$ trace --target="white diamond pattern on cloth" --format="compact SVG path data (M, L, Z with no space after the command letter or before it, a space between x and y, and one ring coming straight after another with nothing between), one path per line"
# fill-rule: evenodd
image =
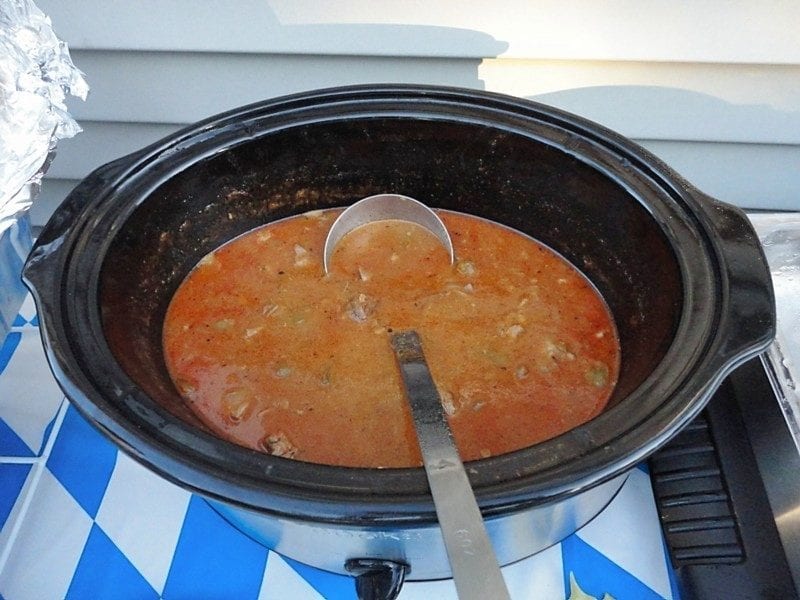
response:
M164 588L191 495L186 491L152 473L122 453L118 451L115 465L95 520L106 534L157 592L161 594Z
M300 600L324 600L323 596L318 593L314 588L285 562L281 556L274 552L270 552L267 560L258 600L283 600L287 599Z
M39 465L42 470L32 501L25 515L19 535L12 542L11 552L0 576L0 596L14 600L38 600L46 598L65 598L92 526L92 520L48 470ZM47 565L46 576L42 576L42 565Z
M38 465L31 465L31 468L22 487L0 532L0 571L2 571L4 561L10 550L10 545L13 541L12 536L15 535L17 521L24 518L24 507L26 498L34 492L38 477L38 472L42 467ZM0 598L3 594L0 590Z
M32 296L27 293L24 301L18 312L19 315L29 322L36 316L36 310L35 303Z
M610 505L593 520L576 533L580 538L667 600L671 600L672 596L667 563L664 559L664 549L658 514L652 495L650 477L639 469L633 469L627 481Z
M562 571L562 554L560 545L557 544L533 556L503 568L503 574L513 598L523 600L564 600L564 583Z
M431 599L442 600L458 600L455 586L453 580L439 580L437 581L409 581L405 583L398 597L398 600L427 600Z
M504 567L502 573L512 598L516 600L565 600L562 568L562 557L560 545L557 544L537 554ZM410 581L405 584L397 600L457 600L455 585L452 580L422 582Z
M55 416L63 400L63 394L50 373L43 350L38 329L30 328L22 331L19 344L0 378L0 417L34 453L38 453L42 445L47 426Z

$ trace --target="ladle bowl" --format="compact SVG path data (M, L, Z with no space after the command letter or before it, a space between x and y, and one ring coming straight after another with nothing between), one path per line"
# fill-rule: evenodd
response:
M399 220L411 222L421 226L431 232L442 244L448 252L451 265L454 260L454 249L449 233L441 219L431 208L411 197L398 194L377 194L359 200L344 210L333 223L326 237L323 253L323 266L326 274L329 270L330 260L339 241L352 230L372 222L386 220Z

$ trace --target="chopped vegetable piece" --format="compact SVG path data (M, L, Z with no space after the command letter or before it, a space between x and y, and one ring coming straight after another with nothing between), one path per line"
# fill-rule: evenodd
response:
M235 321L233 319L229 319L225 318L227 319L222 319L217 321L212 324L212 327L217 330L222 331L230 329L234 325Z
M507 365L508 361L508 356L502 353L493 350L489 348L484 348L486 349L481 350L481 354L487 358L491 363L497 366L503 367Z
M242 389L234 389L226 392L223 396L222 402L225 409L225 418L231 423L235 424L240 422L248 416L253 406L252 400L247 392Z
M554 361L573 361L577 356L568 350L566 344L562 341L555 342L549 339L545 339L543 345L545 354Z
M245 331L244 338L247 339L251 338L256 335L261 331L263 330L263 326L257 326L259 327L247 328Z
M196 392L196 388L193 384L188 381L179 378L174 381L178 390L183 396L191 398L191 396Z
M449 416L453 416L456 412L456 408L453 402L453 394L448 391L444 390L439 390L439 394L441 399L441 402L446 414Z
M215 252L211 252L203 257L198 263L198 266L206 266L214 264L217 262L216 256Z
M320 380L321 385L326 386L330 385L332 382L332 377L331 370L330 368L325 370Z
M287 458L294 458L299 452L298 448L291 443L286 435L281 431L274 434L268 435L262 442L262 446L265 451L272 455Z
M456 265L457 271L462 275L471 277L475 275L477 271L475 266L473 262L465 260L459 260Z
M308 266L312 263L312 258L309 252L302 246L298 244L295 244L294 247L295 258L294 262L295 266L299 267L303 267Z
M502 335L515 339L522 333L524 332L524 328L518 324L514 324L502 330Z
M292 369L286 366L283 366L276 369L275 374L278 378L285 378L290 376L292 372Z
M604 363L595 363L586 371L586 380L594 386L597 387L605 387L609 382L609 369Z
M374 312L377 305L376 301L365 294L361 293L349 301L345 308L346 315L352 320L357 323L364 323Z

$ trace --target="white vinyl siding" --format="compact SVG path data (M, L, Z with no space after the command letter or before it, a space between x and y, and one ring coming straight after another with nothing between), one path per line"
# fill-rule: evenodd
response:
M86 102L71 100L68 107L86 130L75 139L61 142L32 215L40 224L74 184L98 166L152 142L189 123L250 102L304 90L349 84L386 82L448 85L502 92L550 104L601 123L644 145L707 193L746 208L800 209L800 3L775 1L756 3L713 1L687 3L645 1L519 2L394 2L266 0L148 0L133 2L98 0L38 0L39 7L52 18L56 33L69 43L74 61L85 73L92 89Z

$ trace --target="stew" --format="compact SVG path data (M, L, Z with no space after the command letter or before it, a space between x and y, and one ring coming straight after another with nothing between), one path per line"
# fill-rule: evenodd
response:
M322 272L322 245L338 210L312 212L266 225L227 243L202 259L176 291L166 315L163 337L166 364L180 394L215 434L241 445L286 458L343 466L402 467L421 465L421 457L388 334L393 330L414 329L418 331L461 455L467 461L513 451L558 435L598 415L609 399L619 372L620 351L616 330L608 308L591 283L562 257L522 233L476 217L445 211L439 212L453 239L456 257L453 265L441 243L425 229L404 221L382 221L357 228L342 239L332 257L330 273Z

